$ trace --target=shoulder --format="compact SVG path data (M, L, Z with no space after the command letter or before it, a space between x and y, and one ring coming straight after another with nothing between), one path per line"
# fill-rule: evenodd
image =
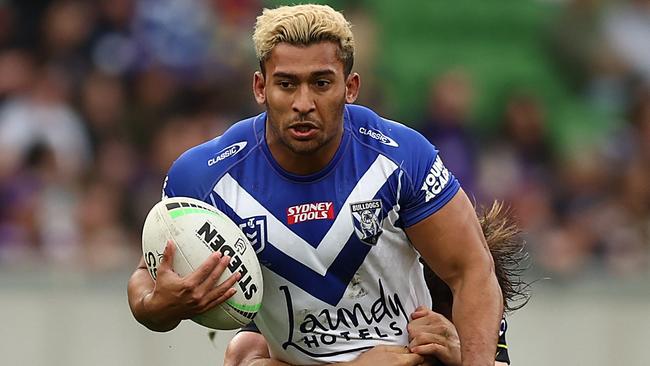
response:
M362 144L374 149L392 159L400 161L417 156L422 152L422 149L431 150L435 148L423 135L414 129L402 123L385 118L365 107L356 105L349 105L345 107L349 117L349 126L352 134L357 141Z
M350 129L355 141L360 145L388 159L398 167L398 178L404 176L404 183L400 195L401 217L406 228L429 216L445 205L456 193L460 187L458 181L444 165L436 147L417 131L401 123L384 118L366 108L358 106L346 106L347 117L349 121L347 125Z
M208 195L217 179L227 173L229 169L247 156L258 144L258 140L255 130L255 122L261 116L257 116L237 122L233 125L222 135L187 150L173 163L168 173L164 189L164 194L169 197L174 196L183 196L195 198L202 200Z
M350 105L346 108L350 120L348 125L355 140L360 144L379 153L392 161L403 171L407 174L407 179L416 179L430 170L438 155L438 150L420 133L407 125L380 116L368 108Z

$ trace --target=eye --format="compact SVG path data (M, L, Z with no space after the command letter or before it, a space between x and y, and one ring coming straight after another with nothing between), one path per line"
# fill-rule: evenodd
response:
M286 89L288 89L292 87L292 83L291 82L286 80L281 80L283 81L279 81L278 84L281 88Z
M319 88L324 88L330 85L330 81L328 80L318 80L317 79L316 84Z

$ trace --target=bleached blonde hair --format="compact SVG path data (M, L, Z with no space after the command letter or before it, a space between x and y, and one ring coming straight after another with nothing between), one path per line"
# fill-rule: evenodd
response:
M354 53L354 41L350 23L344 17L341 13L326 5L304 4L306 5L283 6L273 9L264 9L261 15L257 17L253 38L256 54L263 73L264 71L264 62L268 59L273 48L278 44L284 42L294 45L306 46L323 41L332 41L339 45L338 55L344 66L344 72L346 76L351 72Z

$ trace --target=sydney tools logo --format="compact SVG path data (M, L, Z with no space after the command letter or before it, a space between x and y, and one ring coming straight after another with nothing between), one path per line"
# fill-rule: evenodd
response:
M328 219L334 219L333 202L318 202L316 203L310 203L293 206L287 208L287 221L289 225L300 223L306 221Z

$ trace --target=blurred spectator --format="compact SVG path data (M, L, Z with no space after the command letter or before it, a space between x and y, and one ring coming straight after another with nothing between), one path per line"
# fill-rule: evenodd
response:
M3 1L0 5L0 13L2 13L0 24L2 28L6 27L3 32L2 38L4 38L8 46L22 48L33 48L41 43L42 27L44 13L54 0L35 0L31 1Z
M80 108L85 120L92 139L94 148L96 148L103 140L118 137L125 138L128 134L125 118L127 113L126 98L124 87L118 78L96 71L88 74L83 82L81 89L81 93Z
M181 1L169 0L140 0L136 2L133 23L133 30L139 53L139 66L145 68L159 64L169 68L175 72L190 77L201 77L201 72L209 62L212 39L215 29L215 23L206 1L196 0Z
M40 244L39 229L40 222L37 215L41 202L41 194L47 182L47 176L54 165L52 151L45 145L40 143L32 146L26 154L22 168L11 171L11 179L4 177L0 181L0 204L2 208L0 212L0 263L7 264L13 263L18 265L41 258L42 252Z
M74 90L81 82L90 64L86 56L88 44L94 22L94 8L89 3L77 0L53 1L46 11L41 28L42 45L40 51L43 57L47 58L47 63L61 70L65 73L71 88Z
M137 60L137 46L132 34L132 28L133 16L135 9L135 0L100 0L98 6L97 20L91 37L90 54L89 56L94 66L103 73L119 76L122 76L134 70Z
M14 49L9 49L0 54L0 101L12 96L21 96L27 94L29 87L34 82L35 72L34 60L30 53L24 50Z
M616 51L615 47L607 37L603 28L603 19L608 13L608 8L603 0L570 0L549 27L552 60L559 66L565 80L588 100L594 107L611 114L619 113L624 107L626 96L626 86L628 82L628 67L621 57Z
M17 95L6 100L0 108L0 154L2 160L0 176L4 176L8 172L18 169L30 148L41 143L51 150L54 156L58 172L63 179L73 179L79 176L88 165L90 161L89 141L84 127L78 115L69 104L69 84L64 74L59 70L46 66L37 70L33 82L25 96Z
M481 186L484 197L494 197L509 200L513 200L525 190L530 194L530 190L548 191L550 189L551 171L554 161L553 152L548 140L544 107L539 99L530 93L520 92L514 92L506 101L499 135L488 145L482 148L481 157Z
M553 226L557 224L553 205L554 189L558 183L554 179L553 172L555 158L548 139L545 106L540 98L529 92L513 91L506 100L503 109L503 118L498 129L499 134L489 143L481 147L479 167L479 181L481 196L484 200L500 199L505 201L513 208L513 213L526 234L531 252L539 255L543 263L543 255L536 251L555 249L572 251L576 249L571 236L553 233ZM556 245L552 247L546 246L541 242L551 236ZM568 253L564 253L562 258L568 259Z
M472 107L472 100L474 91L469 77L462 70L451 70L441 75L431 86L428 108L429 113L425 120L420 124L423 135L429 139L442 153L446 166L450 169L463 185L464 189L472 196L475 192L475 173L477 168L476 157L476 143L470 129L469 115Z
M105 271L118 269L137 258L139 247L130 244L137 239L128 230L123 221L123 204L126 199L125 191L116 186L109 181L94 180L86 187L85 192L78 206L75 218L79 221L83 249L79 258L86 270L95 271Z
M628 113L629 124L621 128L621 132L615 136L612 142L605 147L603 156L610 173L610 189L602 193L609 193L611 217L600 226L599 231L602 235L607 264L613 273L626 273L647 270L650 250L650 89L643 88L638 90Z
M604 29L605 35L611 46L617 55L625 62L633 76L637 76L644 80L646 84L650 85L650 42L647 41L650 39L650 1L646 0L626 0L622 1L613 2L611 7L606 14L604 20Z

